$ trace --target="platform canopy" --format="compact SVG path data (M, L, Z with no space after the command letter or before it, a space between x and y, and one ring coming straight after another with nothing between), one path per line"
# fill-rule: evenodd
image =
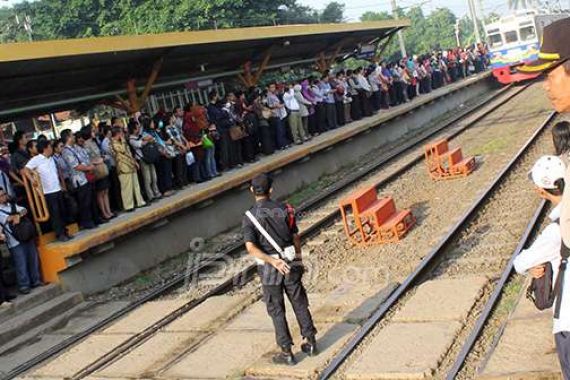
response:
M136 35L7 44L0 45L0 120L8 120L28 115L37 114L95 104L104 99L112 99L127 94L126 84L129 80L141 90L153 75L152 90L172 88L196 80L239 74L246 61L258 66L265 62L269 68L313 62L321 55L339 57L353 52L361 44L381 41L392 35L398 30L410 25L409 20L389 20L380 22L294 25L181 32L150 35Z

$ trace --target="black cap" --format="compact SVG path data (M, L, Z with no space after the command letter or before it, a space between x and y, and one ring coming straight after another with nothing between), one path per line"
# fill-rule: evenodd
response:
M538 60L528 63L518 68L519 71L525 73L539 73L555 67L570 58L570 17L557 21L549 25L544 28L540 50L538 56Z
M260 174L252 179L251 184L251 186L255 195L267 195L272 186L272 179L269 175L265 174Z

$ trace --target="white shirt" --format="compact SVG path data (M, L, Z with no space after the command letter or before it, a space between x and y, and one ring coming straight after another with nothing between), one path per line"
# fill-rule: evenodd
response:
M361 74L360 73L357 77L359 86L366 91L370 91L372 90L370 85L366 78Z
M51 194L62 190L61 189L57 167L53 157L47 157L42 154L40 154L27 161L26 168L37 171L40 177L43 190L44 194Z
M561 235L559 223L550 223L538 236L530 247L524 250L515 258L514 263L515 270L521 274L536 266L549 262L551 263L553 271L553 287L557 276L560 263ZM560 319L553 319L553 334L564 331L570 331L570 271L567 270L564 277L563 290L563 297L560 309ZM549 217L552 221L558 220L562 206L559 205L550 212ZM552 309L554 313L554 305Z
M6 237L6 243L9 248L13 248L19 245L21 243L13 237L11 233L11 230L7 222L7 218L8 218L12 211L12 206L8 202L4 204L0 204L0 210L4 212L0 212L0 222L2 225L0 228L3 230ZM21 214L25 208L17 205L15 205L17 212Z
M299 111L300 107L298 102L295 97L295 94L293 89L289 90L283 94L283 100L287 109L291 111Z

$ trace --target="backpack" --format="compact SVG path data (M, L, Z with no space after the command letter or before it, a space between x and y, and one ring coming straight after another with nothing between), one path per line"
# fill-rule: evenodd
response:
M161 155L158 145L154 142L150 142L142 146L141 150L142 154L142 159L148 164L153 164L157 163L160 159Z
M16 224L9 222L7 224L10 230L10 234L19 242L26 242L30 241L36 237L36 230L34 225L31 221L27 216L22 216L20 219L20 223ZM12 204L12 212L7 212L1 209L0 212L1 212L7 215L13 215L17 214L15 204ZM2 224L3 230L6 230L6 225Z
M561 260L557 277L553 287L553 271L551 263L549 262L545 264L545 274L539 279L534 278L527 289L526 295L529 300L534 303L538 310L544 310L553 306L555 299L556 302L554 314L554 318L558 318L562 299L564 277L568 259L570 256L570 250L563 242L561 245Z

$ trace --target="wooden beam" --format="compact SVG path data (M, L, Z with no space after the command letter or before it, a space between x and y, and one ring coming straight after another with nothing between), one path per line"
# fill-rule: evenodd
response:
M145 87L143 92L141 96L138 100L138 108L134 111L136 112L140 111L140 109L147 99L153 86L156 81L160 72L164 60L162 57L157 61L155 62L152 69L151 74L148 79Z

